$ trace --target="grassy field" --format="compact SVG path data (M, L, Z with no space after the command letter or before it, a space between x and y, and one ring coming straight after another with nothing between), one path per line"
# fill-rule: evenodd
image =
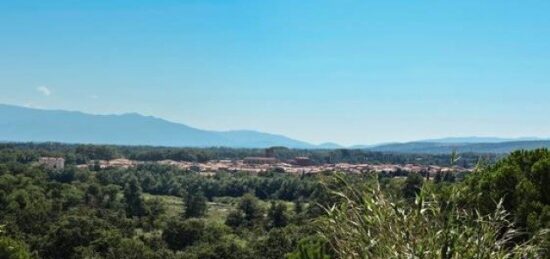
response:
M217 222L221 223L225 222L226 217L228 213L238 205L240 198L230 197L217 197L211 202L207 202L208 208L207 215L207 219L213 222ZM168 217L179 217L183 212L184 206L183 199L179 197L175 196L163 195L155 195L144 193L143 197L146 201L152 199L157 199L161 201L164 205L166 209L165 215ZM264 201L260 200L259 204L266 212L270 205L270 201ZM294 205L292 202L283 201L287 206L289 210L292 210Z
M208 208L207 215L207 219L212 221L219 222L223 223L228 213L235 207L239 200L238 198L224 197L225 198L216 199L212 202L207 202ZM143 196L144 200L156 199L160 200L164 205L166 209L165 215L168 217L179 217L183 213L184 207L184 203L181 197L165 195L155 195L144 193Z

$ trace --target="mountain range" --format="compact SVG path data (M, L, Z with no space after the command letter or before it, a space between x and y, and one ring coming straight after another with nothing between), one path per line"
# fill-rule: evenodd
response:
M11 142L50 142L100 144L127 145L171 146L180 147L216 147L220 146L240 148L264 148L274 146L284 146L289 148L310 149L331 149L346 148L335 143L325 143L316 145L284 136L248 130L218 131L204 130L154 117L131 113L116 115L96 115L73 111L53 110L47 110L0 104L0 141ZM507 153L517 149L530 149L544 147L550 148L550 141L534 137L513 139L490 137L455 137L417 141L406 143L392 143L376 145L357 145L348 148L384 152L421 153L448 153L453 151L462 152L493 153Z
M45 110L7 105L0 105L0 141L27 142L52 142L98 144L132 145L171 146L184 147L211 147L220 146L250 148L260 148L274 146L284 146L294 148L316 148L312 144L292 139L284 136L247 130L221 131L211 131L198 129L182 124L172 122L154 117L132 113L117 115L95 115L79 112L56 110Z
M516 150L523 149L529 150L539 148L550 148L550 140L525 140L523 141L486 142L478 143L459 143L429 142L415 142L403 143L385 144L367 148L367 150L380 152L403 153L417 153L442 154L454 152L463 153L496 153L500 154L505 153L509 153Z

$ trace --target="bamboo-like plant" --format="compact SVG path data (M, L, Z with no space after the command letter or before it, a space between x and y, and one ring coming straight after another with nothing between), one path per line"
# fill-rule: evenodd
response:
M353 189L343 177L337 177L347 188L343 191L333 191L332 193L342 198L340 204L325 208L326 215L318 220L319 232L328 242L336 255L340 258L480 258L542 258L544 253L538 244L542 236L547 234L546 230L528 240L518 243L523 234L515 228L508 214L499 203L496 210L490 215L482 215L476 211L460 207L456 201L462 194L457 187L448 201L441 201L437 198L433 189L426 184L412 205L402 201L397 201L383 193L378 185L366 191Z

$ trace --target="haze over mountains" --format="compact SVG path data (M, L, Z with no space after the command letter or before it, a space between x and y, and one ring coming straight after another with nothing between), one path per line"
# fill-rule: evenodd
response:
M545 139L536 137L532 137L510 138L488 137L479 137L474 136L470 137L452 137L436 139L430 139L418 141L415 142L420 142L443 143L498 143L506 142L529 141L540 141Z
M157 118L133 113L118 115L94 115L78 112L55 110L44 110L6 105L0 105L0 141L27 142L44 142L48 141L70 143L104 144L127 145L178 146L201 147L224 146L250 148L254 147L285 146L295 148L312 148L315 146L308 143L288 138L284 136L244 130L228 131L212 131L202 130Z
M386 144L368 148L368 150L382 152L407 153L428 153L433 154L450 153L454 151L461 153L508 153L516 150L523 149L531 150L538 148L550 148L550 141L546 140L529 140L527 141L511 141L487 143L447 143L425 142L414 142L404 143Z
M220 146L244 148L262 148L274 146L283 146L291 148L314 149L334 149L343 147L335 143L325 143L317 145L279 135L247 130L223 131L215 131L203 130L153 117L133 113L118 115L95 115L79 112L56 110L45 110L0 104L0 141L13 142L51 142L101 144L130 145L172 146L181 147L207 147ZM542 147L550 147L550 141L537 138L530 138L512 139L489 137L468 137L464 138L448 138L419 141L407 143L396 143L376 145L358 145L349 148L365 149L373 151L390 152L423 153L448 153L454 150L460 152L505 153L518 149L530 149Z

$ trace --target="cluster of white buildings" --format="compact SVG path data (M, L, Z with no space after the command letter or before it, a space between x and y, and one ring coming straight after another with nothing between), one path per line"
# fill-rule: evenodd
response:
M141 164L144 164L145 162L126 159L124 158L118 158L120 159L106 160L92 160L90 161L86 164L77 165L78 168L90 168L99 167L100 169L113 168L124 168L126 169L135 167Z
M403 165L391 164L350 164L346 163L311 165L305 165L310 163L306 163L304 159L300 160L294 160L283 162L277 160L273 158L254 157L241 160L214 160L203 163L168 160L157 161L152 163L164 165L173 166L180 169L198 172L205 175L215 174L217 172L247 172L252 174L256 174L262 172L276 170L291 174L316 173L327 171L335 171L351 173L382 172L388 173L405 172L424 172L433 175L438 173L453 172L460 172L471 171L469 169L454 167L429 166L410 164ZM100 160L92 161L85 165L78 165L82 168L99 166L99 168L131 168L143 164L152 162L138 161L126 159L115 159L113 160ZM300 161L299 163L294 161Z

